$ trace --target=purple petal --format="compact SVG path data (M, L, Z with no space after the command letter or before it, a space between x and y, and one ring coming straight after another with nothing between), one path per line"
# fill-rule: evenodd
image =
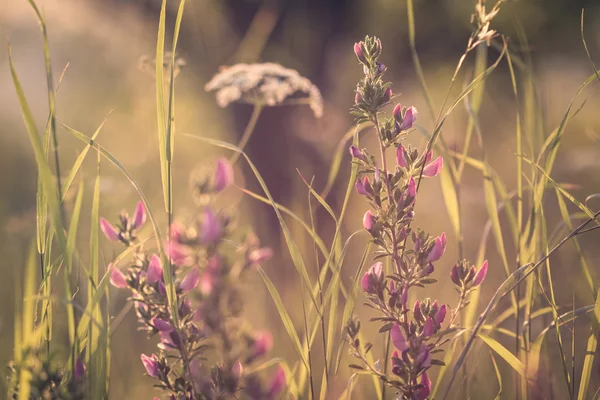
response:
M206 208L204 212L202 221L201 226L200 238L203 243L213 243L217 241L221 238L222 233L222 229L221 224L218 217L210 208Z
M407 109L402 122L400 126L400 130L406 130L412 128L413 125L416 120L418 114L417 109L413 106L412 106Z
M370 273L368 272L366 272L361 280L361 286L364 291L368 293L371 293L370 288Z
M144 354L142 354L141 357L142 362L145 368L148 375L152 377L157 377L159 372L158 369L158 362L154 353L151 357Z
M441 156L437 158L433 162L425 166L423 170L423 176L428 177L432 177L436 176L441 172L443 165L443 160Z
M278 395L283 391L287 384L287 379L283 368L279 367L275 373L274 377L270 385L269 390L269 396L272 398Z
M74 378L76 379L80 379L84 377L86 370L86 366L82 359L81 358L77 358L74 369Z
M395 323L392 328L390 333L392 341L393 344L395 348L402 352L408 348L408 344L406 339L402 332L401 331L400 326L396 323Z
M431 392L431 383L427 375L427 373L423 373L421 376L420 385L422 385L422 387L416 390L416 400L426 400L429 396Z
M125 275L116 267L112 267L112 264L108 266L109 269L112 268L110 279L111 284L116 287L119 288L127 288L128 284Z
M147 275L146 280L148 284L153 284L161 280L163 275L162 264L159 257L155 254L153 254L149 263Z
M402 118L401 114L402 110L402 106L399 102L394 108L392 113L395 120L398 121Z
M397 163L400 167L405 168L406 168L408 164L406 158L406 153L405 148L401 145L397 148L396 157Z
M367 210L363 217L363 224L364 228L368 231L372 230L374 226L374 219L371 210Z
M349 149L350 153L352 156L353 157L361 160L365 160L365 157L363 153L356 147L352 145Z
M447 307L444 303L438 310L435 315L435 320L436 324L441 325L445 318L447 311Z
M479 270L476 275L473 283L473 287L480 285L486 277L488 268L488 262L489 261L485 260L482 266Z
M427 317L423 330L423 334L425 337L429 337L433 335L435 332L435 326L434 322L431 317Z
M233 183L234 177L234 173L233 168L229 161L224 158L219 158L217 162L216 168L212 179L213 187L213 191L219 192L223 190Z
M441 233L443 234L441 236L436 238L435 241L434 245L430 251L427 257L427 262L432 262L436 261L440 258L441 258L445 251L446 243L446 238L445 233Z
M137 229L141 227L145 222L146 218L146 210L143 202L139 201L136 208L134 215L134 218L132 226L133 229Z
M181 282L180 287L183 292L187 292L195 288L198 284L200 277L200 275L197 268L192 268L191 270L184 278Z
M159 331L162 332L170 332L174 330L173 326L167 321L164 320L156 317L151 320L153 326Z
M100 227L102 231L107 238L112 241L116 241L120 240L120 234L118 230L109 222L105 219L104 218L100 218Z

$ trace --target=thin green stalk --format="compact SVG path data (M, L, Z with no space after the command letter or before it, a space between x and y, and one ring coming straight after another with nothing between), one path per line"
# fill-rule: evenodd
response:
M240 150L244 150L254 130L259 117L265 105L258 103L254 105L252 114L248 123L237 146ZM237 152L234 152L230 159L230 163L233 164L239 159L241 153Z

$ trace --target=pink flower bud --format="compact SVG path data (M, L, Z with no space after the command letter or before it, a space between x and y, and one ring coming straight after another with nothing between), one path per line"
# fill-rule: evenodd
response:
M232 368L232 373L235 378L239 380L242 377L243 373L243 367L240 361L238 360L234 365Z
M143 202L139 201L136 208L132 225L132 229L137 229L139 228L145 223L146 219L146 210Z
M163 271L162 270L162 264L160 258L155 254L153 254L149 263L148 268L146 279L146 282L151 285L161 280L162 280Z
M179 242L184 238L185 232L185 227L181 224L177 222L175 222L171 224L170 229L170 236L171 240L175 242Z
M383 266L382 262L375 262L370 268L363 277L361 281L361 286L365 292L372 294L376 294L376 291L371 282L375 282L381 280L383 277Z
M459 265L455 264L452 269L450 274L452 282L456 285L459 286L461 286L461 284L458 272L458 266Z
M433 335L435 332L435 326L434 322L431 317L427 317L425 324L423 328L423 334L425 337L429 337Z
M200 277L199 273L197 268L193 267L189 273L185 276L181 282L180 287L181 289L184 293L189 291L195 288L198 284Z
M415 362L417 369L422 368L426 368L430 366L431 364L431 357L429 348L423 343L422 343L417 356Z
M385 103L389 102L391 99L393 95L393 93L391 87L387 87L389 88L386 88L383 99ZM384 68L385 70L385 67Z
M421 376L420 382L418 383L422 386L416 391L416 400L426 400L429 396L431 393L431 382L429 378L428 377L427 373L423 373Z
M406 152L404 147L400 144L398 148L397 149L396 156L397 164L402 168L406 168L408 165L406 158Z
M200 238L203 243L213 243L217 241L221 238L222 232L222 227L218 217L210 208L206 208L204 212L202 221L201 226Z
M406 339L402 332L401 331L400 326L396 323L395 323L392 328L390 332L392 342L395 348L402 352L408 348L408 344Z
M275 373L274 377L269 387L269 398L273 398L280 394L283 391L287 384L287 379L283 368L279 367Z
M475 287L481 284L485 278L487 274L488 266L488 262L486 259L483 264L477 273L473 282L473 287Z
M362 41L358 43L355 43L354 46L354 52L357 57L359 61L364 63L366 61L362 47L363 43Z
M447 311L447 307L446 305L442 305L438 310L435 315L434 317L436 324L441 325L445 318Z
M252 349L253 350L252 355L255 358L265 355L270 352L273 346L273 339L271 333L267 331L265 331L258 334L253 344Z
M116 267L112 267L112 264L109 264L108 268L110 269L112 268L111 272L110 281L112 285L118 288L127 288L128 284L125 275Z
M427 259L428 262L433 262L439 259L444 254L446 245L446 237L445 233L442 233L442 235L436 238L435 241L434 245L430 251L428 256Z
M266 261L272 258L273 256L273 250L268 247L264 247L259 249L254 250L249 254L248 258L251 263L256 264Z
M406 130L412 128L413 125L416 120L417 116L417 109L413 106L412 106L407 109L402 122L400 126L400 130Z
M212 179L212 187L215 192L220 192L226 188L233 183L234 178L234 174L233 167L227 159L223 158L219 158L217 161L215 170Z
M76 380L81 379L83 378L86 372L86 366L82 359L81 358L77 358L74 368L74 377Z
M355 104L356 104L360 103L361 99L361 97L360 93L357 92L355 95Z
M428 177L432 177L436 176L441 172L443 165L443 160L441 156L437 158L433 162L425 166L423 170L423 176Z
M169 322L159 318L156 317L151 320L152 324L158 331L163 332L170 332L175 331L173 327Z
M420 301L418 300L416 300L413 308L413 314L416 320L421 320L423 319L423 315L421 311L420 305Z
M402 114L401 116L402 110L402 106L399 102L394 108L392 113L395 120L399 122L400 121L402 120Z
M108 239L112 241L116 241L120 240L120 232L109 222L105 219L104 218L100 218L100 227L102 231L107 238Z
M154 353L151 357L144 354L142 354L141 357L142 362L146 370L148 375L152 377L157 377L159 373L159 368L158 361Z
M363 217L363 224L364 228L368 231L370 231L374 228L375 220L372 214L371 210L367 210Z
M212 273L208 271L205 271L202 275L201 279L200 280L200 292L205 296L209 296L212 291L215 285L216 280Z
M362 182L359 178L356 183L356 188L358 193L362 195L369 196L372 191L372 189L369 180L367 176L363 176Z
M415 180L411 177L408 183L408 189L407 187L408 193L412 198L416 197L416 184Z
M171 242L172 243L167 243L166 247L166 251L169 258L174 265L184 265L187 260L189 255L189 251L187 247L183 245L177 243Z
M353 157L361 160L365 160L365 156L364 155L358 148L353 145L349 148L350 153L352 156Z

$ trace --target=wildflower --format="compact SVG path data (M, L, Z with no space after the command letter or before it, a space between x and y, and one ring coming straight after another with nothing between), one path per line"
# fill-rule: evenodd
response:
M364 161L365 159L365 157L363 153L356 147L352 145L349 149L350 153L352 156L353 157Z
M360 41L362 42L356 43L354 45L354 52L356 56L361 63L365 64L368 63L363 50L364 46L364 42Z
M380 284L383 280L383 265L381 262L377 262L371 266L370 269L366 272L361 281L361 286L366 293L371 294L378 294Z
M243 373L243 367L240 361L238 360L234 365L232 368L232 372L233 376L237 379L239 379L242 377Z
M264 261L266 261L272 258L273 256L273 251L271 248L267 247L263 247L252 251L249 255L248 258L250 262L254 264L258 264Z
M370 210L367 210L363 218L363 224L364 228L368 231L370 231L374 228L375 220Z
M158 361L155 355L149 356L142 354L141 357L142 362L146 370L148 375L155 378L158 376L159 372L159 366Z
M146 210L143 202L139 201L136 208L131 228L134 229L138 229L145 223L146 219Z
M186 275L182 281L181 280L180 288L184 293L189 291L193 289L197 286L200 279L200 276L197 268L192 268L190 272Z
M418 114L417 110L414 106L410 106L406 111L403 117L402 123L400 125L400 130L407 130L412 128L415 121L416 121L417 115Z
M444 254L446 245L446 236L443 232L441 236L435 238L434 244L429 253L427 257L427 261L430 262L437 261Z
M200 292L205 296L209 296L212 291L215 285L216 280L212 272L210 271L205 271L200 279Z
M419 384L420 386L418 390L417 388L416 395L416 400L426 400L429 396L431 392L431 382L428 377L427 373L423 373L420 380Z
M475 276L475 278L473 282L473 287L479 286L483 281L486 277L488 268L488 263L486 259Z
M212 187L215 192L220 192L226 188L233 183L233 178L234 172L232 166L227 159L223 158L217 159L217 163L212 179Z
M400 327L397 323L395 323L392 328L390 332L392 342L395 348L402 352L406 350L408 348L408 344L406 339L404 335L402 333Z
M412 198L416 197L416 183L414 179L412 178L410 178L407 188L408 189L408 193Z
M185 265L188 259L190 254L189 249L185 246L175 242L167 243L166 250L167 254L173 264L179 266Z
M257 358L262 356L270 352L273 346L273 340L272 336L270 332L265 331L258 334L253 343L252 348L252 358Z
M384 93L383 101L386 103L390 101L393 95L393 93L391 87L387 87ZM386 68L384 67L383 67L384 69Z
M274 377L270 385L269 390L269 398L273 398L280 394L287 385L287 379L283 368L279 367L275 373Z
M427 317L425 324L423 328L423 335L426 337L432 336L435 332L435 326L434 322L431 317Z
M400 144L398 148L397 147L396 156L397 164L402 168L406 168L408 165L406 156L407 156L405 148Z
M402 120L402 106L399 102L394 108L392 114L396 122L401 122Z
M118 288L124 288L128 287L128 284L125 275L121 272L119 268L111 266L113 264L109 264L108 268L112 269L110 277L110 281L112 285Z
M443 160L441 156L437 158L433 162L427 165L423 168L423 176L428 177L432 177L436 176L441 172L443 165Z
M82 359L81 358L77 358L74 369L74 377L76 380L81 379L83 378L86 372L86 366Z
M174 328L169 322L159 318L155 317L151 321L154 326L158 331L163 332L170 332L174 331Z
M435 315L434 317L436 324L441 325L445 318L447 310L447 306L446 305L442 305L438 310Z
M149 263L146 278L146 282L149 284L153 284L161 280L162 280L163 271L162 270L162 264L159 257L155 254L153 254Z
M109 222L105 219L104 218L100 218L100 227L102 231L107 238L108 239L112 241L119 241L121 237L120 232Z
M215 242L221 238L222 232L222 227L218 217L210 208L206 208L203 214L203 218L201 223L200 232L200 238L203 243L210 244Z
M371 195L373 192L369 180L367 176L364 176L362 180L358 179L356 183L356 188L358 193L362 195L367 196Z

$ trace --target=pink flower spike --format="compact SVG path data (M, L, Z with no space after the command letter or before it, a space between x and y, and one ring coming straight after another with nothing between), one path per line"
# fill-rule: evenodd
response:
M183 292L188 292L193 289L197 286L200 279L200 276L197 268L193 267L189 273L185 276L181 282L180 287Z
M397 323L395 323L392 328L390 332L391 337L394 347L402 352L408 348L408 344L406 339L404 335L402 333L400 327Z
M423 373L420 380L419 384L423 386L416 390L416 400L426 400L429 396L431 393L431 382L429 378L428 377L427 373Z
M254 341L253 348L253 357L260 357L270 352L273 346L273 339L271 333L267 331L258 334Z
M153 254L149 263L148 270L146 278L147 284L153 284L161 280L163 275L162 268L162 264L159 257L155 254Z
M287 379L283 368L279 367L275 373L273 380L270 385L269 392L269 398L273 398L280 394L287 385Z
M132 225L132 229L137 229L139 228L145 223L146 219L146 210L143 202L139 201L136 208L134 215L133 223Z
M428 255L427 260L428 262L432 262L436 261L441 258L445 251L446 243L446 238L445 233L441 233L443 234L441 236L436 238L435 241L434 245L430 251Z
M364 227L367 231L371 231L373 229L375 222L374 218L372 214L371 210L367 210L363 217L363 225Z
M397 164L402 168L406 168L408 164L406 158L406 153L405 149L401 144L397 149L396 156Z
M475 287L481 284L485 278L487 274L488 266L488 262L486 259L483 264L477 273L474 279L473 283L473 287Z
M438 175L441 171L443 166L443 160L441 156L437 158L433 162L425 166L423 170L423 176L428 177L434 177Z
M141 356L142 364L143 362L145 368L148 375L155 378L157 377L159 372L158 367L158 361L155 356L154 353L151 357L144 354L142 354Z
M407 186L408 193L412 198L416 197L416 184L415 180L411 177L408 183L408 188Z
M433 335L435 332L435 326L434 322L431 317L427 317L423 330L423 334L425 337L429 337Z
M111 272L110 281L112 285L118 288L127 288L128 284L125 275L116 267L112 267L112 264L109 264L108 269L112 268Z
M444 304L439 308L434 317L436 324L441 325L445 318L447 311L447 306Z
M222 229L221 224L218 217L210 208L206 208L203 214L200 237L203 243L214 243L220 239L222 234Z
M120 234L118 230L109 222L105 219L104 218L100 218L100 227L102 231L107 238L108 239L112 241L116 241L120 240Z
M412 128L415 121L416 121L417 115L418 114L417 109L413 106L412 106L407 109L405 114L403 118L402 124L400 126L400 130L406 130Z
M238 360L234 365L232 368L232 372L235 378L239 380L242 377L243 373L243 367L240 361Z
M159 318L155 317L151 321L153 325L158 331L163 332L170 332L175 331L173 327L169 322Z
M219 158L217 161L216 168L213 175L212 180L213 190L216 192L220 192L232 184L234 180L234 174L233 167L227 159L223 158Z

